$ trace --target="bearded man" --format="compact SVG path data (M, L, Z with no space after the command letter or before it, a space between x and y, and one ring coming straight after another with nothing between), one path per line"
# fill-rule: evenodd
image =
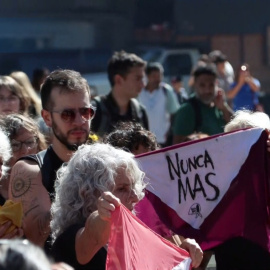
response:
M182 104L180 108L177 112L173 124L173 143L176 144L186 141L188 136L194 133L199 133L199 132L211 135L222 133L225 125L230 119L233 113L231 109L226 102L223 89L218 88L216 83L217 77L216 68L212 65L206 65L204 66L198 66L196 70L194 70L194 95L189 98L186 103Z
M36 155L28 156L24 157L12 167L9 190L9 198L15 202L21 202L23 207L23 229L26 238L35 244L47 248L50 230L49 224L51 219L50 214L51 202L54 196L54 184L56 177L56 172L64 162L68 162L72 154L81 145L85 143L89 135L91 121L94 115L95 111L90 102L90 91L88 83L78 72L71 70L55 70L45 80L41 88L41 93L42 109L41 114L46 125L52 129L52 143L47 150L41 152Z

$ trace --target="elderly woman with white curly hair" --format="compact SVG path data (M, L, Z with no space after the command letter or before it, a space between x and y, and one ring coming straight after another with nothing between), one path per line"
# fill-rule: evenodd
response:
M52 206L52 220L51 224L53 240L55 240L53 246L52 253L56 261L63 261L71 265L76 269L105 269L105 265L107 253L106 248L110 231L110 223L108 222L112 211L121 203L133 212L134 205L144 196L145 183L143 182L144 174L138 167L133 155L105 144L88 145L81 146L69 162L67 166L63 166L58 172L58 175L55 201Z
M269 117L266 113L257 111L256 112L248 110L242 109L244 110L239 110L234 113L231 120L226 124L224 128L224 132L228 132L240 129L249 128L253 128L257 127L264 128L270 130L270 121Z
M144 174L139 168L133 154L124 151L113 147L108 144L101 144L97 144L80 146L67 165L62 167L58 172L58 178L56 182L56 197L51 209L52 217L51 225L53 242L52 253L55 260L65 262L72 266L77 270L84 269L105 269L106 258L107 254L107 244L110 232L110 224L111 212L117 207L122 204L132 212L135 205L144 195L144 189L146 185L144 181ZM199 265L201 258L193 260L193 265ZM197 246L192 244L188 244L193 248L197 250Z

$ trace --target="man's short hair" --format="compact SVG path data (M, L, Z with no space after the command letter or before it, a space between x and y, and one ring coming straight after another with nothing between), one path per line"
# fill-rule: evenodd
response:
M73 70L63 70L59 69L52 72L49 75L46 79L41 87L41 96L42 108L46 110L48 110L52 109L54 105L52 100L50 99L52 90L55 87L60 87L62 91L68 93L81 91L86 89L90 96L90 89L86 79L83 78L80 73Z
M199 66L194 70L194 72L193 74L195 81L199 76L204 75L211 75L215 77L216 79L217 75L217 74L215 66L212 64L207 64L209 65Z
M158 62L151 62L147 64L145 71L146 75L148 75L152 73L153 72L158 71L162 73L164 72L164 68L163 68L162 64L161 64Z
M113 87L115 83L114 80L115 75L119 75L123 77L124 78L129 73L131 68L136 67L145 67L146 63L145 61L136 55L131 53L128 53L124 51L120 51L118 52L114 52L114 53L109 61L107 69L108 77L110 83L112 87Z

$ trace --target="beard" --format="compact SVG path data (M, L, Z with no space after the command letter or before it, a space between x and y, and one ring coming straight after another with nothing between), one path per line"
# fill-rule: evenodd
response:
M215 97L214 93L213 95L203 96L199 96L196 92L196 97L203 103L206 105L211 105L214 101Z
M73 151L75 151L79 148L78 147L86 143L87 139L87 135L89 132L87 134L87 130L84 130L86 135L85 134L85 139L83 141L79 141L74 143L70 143L68 140L68 134L66 135L63 134L58 128L54 121L52 123L52 130L54 135L68 150ZM71 131L73 131L72 129Z

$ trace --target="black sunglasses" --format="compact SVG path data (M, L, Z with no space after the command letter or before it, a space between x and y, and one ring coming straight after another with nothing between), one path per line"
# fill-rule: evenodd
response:
M80 116L86 121L93 119L93 116L94 118L96 108L91 106L90 107L86 107L77 109L64 109L60 111L51 111L49 112L59 113L61 117L61 119L65 122L71 123L72 122L75 120L77 112L79 112Z

